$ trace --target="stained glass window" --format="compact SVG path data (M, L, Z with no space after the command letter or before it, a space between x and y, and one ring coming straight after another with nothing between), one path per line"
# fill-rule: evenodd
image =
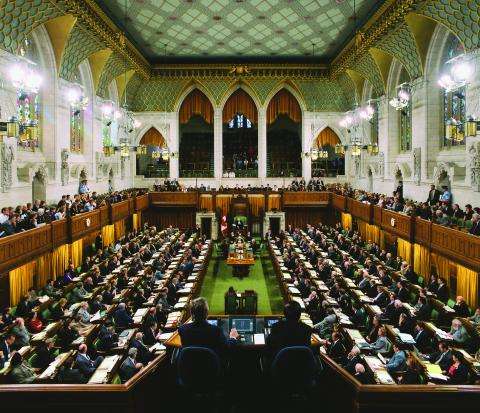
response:
M398 111L399 112L400 134L400 152L406 152L411 150L412 142L412 99L410 98L406 107ZM399 84L405 83L409 81L409 77L404 67L400 75Z
M40 109L41 109L39 93L28 92L21 90L17 90L17 118L19 122L19 131L18 146L25 149L34 150L40 146L41 116ZM24 48L25 52L25 58L34 63L38 64L40 60L38 53L32 38L26 39ZM35 71L41 71L41 69L37 66Z
M466 87L465 86L453 91L448 91L442 88L443 98L443 118L444 122L443 135L443 146L452 146L465 144L465 140L459 141L448 139L446 137L446 129L445 125L453 120L459 123L460 131L463 131L463 124L466 119L466 107L465 103ZM464 53L464 48L457 36L456 37L452 32L447 39L442 58L442 67L451 59Z
M84 113L82 110L71 108L70 111L70 150L73 152L81 152L82 150L83 133L84 129L83 125L84 121Z
M236 114L230 121L227 126L231 129L248 128L252 128L252 124L250 120L245 116L242 114Z
M370 104L374 109L373 117L370 121L370 133L371 143L374 144L378 144L379 127L379 123L378 104L375 102L371 102Z

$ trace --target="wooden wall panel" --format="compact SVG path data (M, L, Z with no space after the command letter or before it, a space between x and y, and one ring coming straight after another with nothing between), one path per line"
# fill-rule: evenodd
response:
M330 192L283 192L283 204L285 207L290 206L327 206L330 201Z
M431 237L431 222L417 217L415 220L415 226L414 235L415 243L421 244L425 246L430 247Z
M467 233L442 226L435 224L431 224L431 247L434 252L460 262L469 267L476 270L480 270L480 237L471 235Z
M196 209L191 207L152 207L142 213L144 222L148 222L150 225L154 225L158 228L164 228L170 226L177 227L181 229L194 228L196 223Z
M316 225L319 223L324 223L329 224L331 221L328 209L324 208L314 208L308 207L304 208L298 207L288 207L284 209L285 211L285 216L286 226L292 225L292 227L305 228L307 224Z
M372 218L373 212L372 205L363 203L359 201L355 200L351 198L347 198L347 209L350 214L355 217L360 219L365 222L370 223L372 222Z
M127 218L130 214L130 200L127 200L113 204L110 205L110 217L111 223ZM132 212L133 214L133 210L132 208Z
M409 216L390 211L386 209L382 211L382 229L393 233L408 241L412 241L413 231L413 218Z
M110 210L108 205L106 205L99 208L100 214L100 219L101 227L103 227L110 224Z
M68 242L69 236L69 230L68 223L67 219L61 219L63 220L53 221L51 225L52 237L52 248L55 248Z
M333 207L341 211L345 211L346 209L346 200L347 198L341 195L340 195L333 193L332 194L332 203Z
M149 205L149 198L148 194L144 194L146 195L143 195L135 197L135 211L139 211L147 209Z
M49 251L52 247L52 228L49 224L45 226L30 230L8 237L0 238L0 273L6 272L27 262Z
M97 231L101 228L101 214L99 210L95 210L90 212L78 215L71 218L70 226L71 236L71 240L72 242L84 237L92 232Z
M372 206L373 212L373 223L378 226L381 226L382 222L382 208L381 208L377 206Z
M168 205L197 206L197 200L198 196L197 192L153 192L149 194L150 200L151 205L159 205L157 206Z

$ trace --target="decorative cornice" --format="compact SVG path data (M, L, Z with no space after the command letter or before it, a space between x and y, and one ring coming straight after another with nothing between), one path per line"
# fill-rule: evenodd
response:
M60 3L55 0L49 0L55 7L61 7L65 13L71 14L77 17L86 29L96 34L111 50L116 52L125 57L131 66L143 77L149 78L151 74L151 66L147 61L131 42L129 42L118 28L93 0L63 0ZM127 46L125 49L125 41Z
M289 77L299 79L316 79L328 77L328 71L326 65L302 64L286 64L282 65L268 64L241 64L242 71L236 69L240 66L221 64L200 64L193 67L190 65L169 65L157 66L153 69L152 76L172 79L199 78L221 78L230 77L234 79L265 78L284 78Z
M425 0L395 0L388 3L387 8L381 8L363 28L364 31L360 30L357 37L353 39L339 55L334 60L331 65L330 76L336 77L348 68L352 68L358 56L362 56L368 52L369 48L373 47L380 38L384 36L393 28L403 21L406 15L410 12L414 10L416 6Z

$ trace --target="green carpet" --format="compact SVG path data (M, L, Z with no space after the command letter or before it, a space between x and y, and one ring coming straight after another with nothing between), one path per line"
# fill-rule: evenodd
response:
M258 296L258 314L264 315L281 314L283 310L283 299L281 293L268 252L263 252L260 258L255 259L255 264L251 267L248 277L241 279L232 276L232 267L227 264L214 248L212 255L202 287L200 295L208 300L210 310L210 314L224 314L224 296L229 287L233 286L236 291L242 292L246 290L253 290L257 292Z

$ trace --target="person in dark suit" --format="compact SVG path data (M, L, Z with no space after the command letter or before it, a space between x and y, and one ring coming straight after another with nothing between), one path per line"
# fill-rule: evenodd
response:
M443 278L439 278L438 282L438 286L436 294L438 299L444 303L448 301L449 296L449 292L448 287L445 283L444 279Z
M434 184L433 183L430 187L430 190L428 194L427 203L431 206L436 205L439 201L440 195L440 191L437 189L436 188Z
M48 367L50 363L52 363L55 359L55 352L54 343L53 339L47 339L37 347L37 359L34 367L39 368L43 370Z
M408 302L410 294L405 284L405 282L401 281L400 280L397 284L396 292L397 298L398 299L403 302Z
M222 329L215 325L212 325L207 322L208 312L208 303L202 296L192 301L190 310L192 315L193 322L181 325L178 329L183 347L194 346L206 347L217 353L220 357L224 355L229 347L235 345L239 336L236 329L231 329L228 340Z
M342 364L346 358L346 350L342 342L340 334L337 332L333 332L332 336L332 340L331 344L327 348L327 355L334 360Z
M130 315L126 308L126 307L125 303L119 303L117 309L114 314L114 318L115 324L117 328L127 328L133 323L133 319Z
M120 367L119 373L122 383L124 383L134 376L137 372L141 370L143 366L142 363L136 362L136 359L138 351L136 348L130 348L128 352L128 356L123 362Z
M462 296L457 296L455 305L453 307L457 316L459 317L463 317L465 318L470 317L470 310L467 304Z
M9 335L8 333L0 343L0 368L1 370L4 366L5 362L7 362L10 358L12 347L15 341L15 335L10 333Z
M79 347L76 359L76 365L82 374L88 377L92 375L103 360L103 356L99 356L93 360L87 353L88 349L86 344L81 344Z
M470 234L479 236L480 234L480 215L476 213L472 215L472 226L469 231Z
M268 354L271 360L272 360L279 351L285 347L298 346L304 346L309 347L311 343L311 336L313 332L312 328L300 321L301 312L301 308L299 303L295 301L288 301L284 307L284 313L285 319L279 321L273 325L266 341Z
M399 379L400 383L403 384L420 384L420 375L418 371L415 367L415 364L413 358L414 357L408 356L406 362L407 367L405 372L403 373Z
M403 202L403 181L400 180L398 183L397 187L395 191L395 195L399 197L400 202Z
M80 372L81 371L73 366L77 363L75 359L69 363L64 363L59 369L57 376L57 382L63 384L84 384L89 380Z
M431 340L428 333L424 328L423 323L417 323L415 326L413 335L415 342L415 347L422 353L426 353L430 350L431 346Z
M355 374L357 364L362 362L362 360L360 350L357 346L354 346L348 354L347 356L346 363L343 367L351 374Z
M446 373L449 369L453 362L452 356L452 352L449 346L446 342L439 342L438 347L439 351L434 353L429 357L429 361L440 366L442 372Z
M452 363L447 372L447 374L450 379L448 383L451 384L468 384L468 379L469 374L468 372L468 368L465 363L463 354L458 351L454 350L452 353Z
M137 357L138 361L144 365L145 365L155 358L153 354L146 345L143 340L143 333L138 331L135 335L135 336L130 345L132 348L136 348L138 350Z
M427 321L430 320L431 316L431 307L427 298L425 297L419 296L418 300L416 308L417 308L416 312L416 316L417 320L423 321Z
M357 380L362 384L370 384L372 383L371 379L367 373L366 372L364 365L360 363L355 364L355 369L354 378Z

